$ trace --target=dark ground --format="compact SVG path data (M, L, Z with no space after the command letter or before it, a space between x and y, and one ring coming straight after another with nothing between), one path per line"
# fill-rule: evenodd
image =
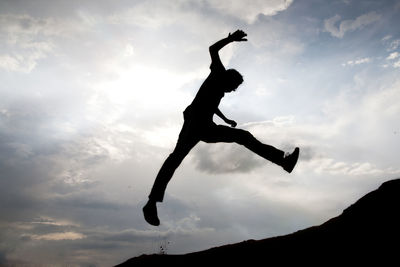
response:
M300 264L305 266L309 265L316 266L359 266L368 264L368 266L399 266L400 254L400 179L396 179L384 183L376 190L367 194L345 210L342 214L337 217L333 218L321 225L308 228L288 235L259 240L250 240L234 244L213 248L207 250L181 255L143 255L130 259L117 267L165 265L170 266L192 266L209 265L234 266L238 265L247 266L290 266Z

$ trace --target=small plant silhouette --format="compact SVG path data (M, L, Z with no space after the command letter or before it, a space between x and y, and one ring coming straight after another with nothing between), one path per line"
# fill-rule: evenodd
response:
M166 255L168 250L168 247L170 243L170 241L167 241L165 238L161 243L159 247L159 253L157 254L162 255Z

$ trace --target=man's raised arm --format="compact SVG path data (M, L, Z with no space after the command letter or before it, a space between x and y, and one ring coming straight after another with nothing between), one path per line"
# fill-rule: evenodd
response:
M247 41L247 39L245 38L243 38L247 36L247 34L241 30L236 30L233 34L229 33L228 37L222 39L215 43L209 47L209 50L211 57L213 63L216 60L220 60L219 57L218 51L221 49L228 44L235 41L239 42L243 41Z

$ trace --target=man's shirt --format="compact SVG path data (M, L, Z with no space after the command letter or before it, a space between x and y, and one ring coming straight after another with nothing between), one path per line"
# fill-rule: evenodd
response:
M213 119L213 116L217 110L221 100L225 93L224 90L224 82L225 68L222 63L217 52L212 58L212 62L210 66L211 71L209 75L203 83L200 88L191 104L187 107L184 113L188 117L196 122L203 124L204 123L212 123Z

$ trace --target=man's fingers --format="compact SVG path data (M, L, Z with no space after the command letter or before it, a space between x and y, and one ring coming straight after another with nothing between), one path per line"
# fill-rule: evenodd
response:
M229 37L236 41L247 41L247 39L245 38L247 35L246 33L241 30L236 30L235 32L231 33L229 33L228 37Z

